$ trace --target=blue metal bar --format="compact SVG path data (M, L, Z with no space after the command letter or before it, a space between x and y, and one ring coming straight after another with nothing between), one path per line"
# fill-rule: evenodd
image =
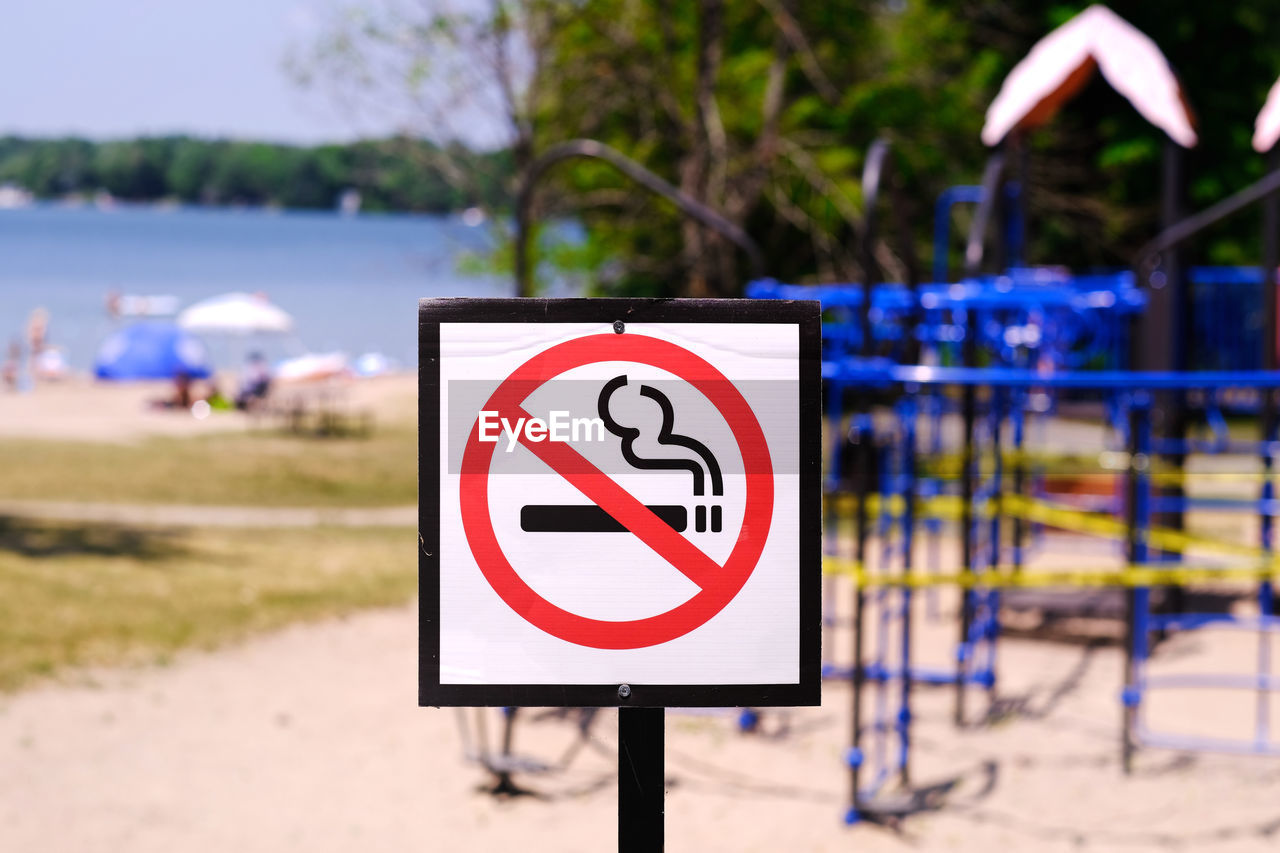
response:
M887 748L886 739L883 735L884 727L888 725L887 714L887 704L888 698L886 681L877 682L874 705L873 730L879 733L874 742L875 765L878 773L888 773ZM889 622L891 614L888 604L889 589L882 588L876 592L879 612L875 664L881 668L885 668L885 656L889 643Z
M887 781L889 776L889 771L887 767L880 766L877 770L870 783L865 787L860 789L860 799L869 798L873 797Z
M899 668L884 668L869 664L863 671L864 679L879 681L894 681L902 678L905 671L913 683L946 686L954 684L958 675L954 669L946 668L913 666L906 670ZM976 670L966 676L968 683L983 685L987 683L990 676L985 671Z
M960 570L964 573L973 573L976 552L975 540L976 515L974 511L976 388L967 386L963 391L962 402L963 443L961 451L961 475L960 479L961 499L961 547ZM955 688L953 719L955 726L960 727L965 724L966 681L971 661L971 632L975 606L975 591L967 586L960 591L960 630L956 649L957 677ZM965 316L966 332L963 351L963 361L968 367L976 363L975 343L975 325L970 314Z
M1152 614L1149 619L1152 630L1193 630L1209 626L1224 630L1238 630L1280 632L1280 618L1274 615L1242 616L1225 613L1186 613L1184 614Z
M1261 629L1258 633L1257 678L1259 690L1256 698L1255 719L1255 742L1260 744L1270 741L1270 713L1271 699L1270 692L1280 685L1280 678L1271 675L1271 641L1270 632ZM1270 596L1270 583L1263 581L1259 596L1261 606L1266 607L1265 599ZM1268 615L1264 610L1263 619ZM1273 686L1264 687L1264 684Z
M1261 268L1257 266L1240 267L1206 266L1190 267L1189 278L1193 283L1210 285L1219 284L1244 284L1261 285L1263 279Z
M1273 550L1274 512L1266 511L1275 505L1272 473L1274 466L1272 449L1276 438L1275 425L1275 408L1273 395L1267 394L1262 402L1262 446L1267 449L1262 458L1264 475L1260 502L1265 508L1259 516L1261 547L1269 556ZM1259 689L1255 711L1255 741L1260 744L1270 742L1271 697L1269 692ZM1268 631L1260 630L1258 635L1257 668L1260 677L1271 679L1271 638ZM1258 602L1260 622L1273 617L1275 601L1272 583L1264 579L1259 585ZM1276 341L1264 340L1264 364L1274 366ZM1274 321L1266 323L1267 337L1274 336ZM1264 300L1268 307L1274 307L1274 292L1271 298ZM1274 269L1268 262L1268 273L1274 276ZM1264 279L1264 273L1258 270L1260 284ZM1274 199L1268 202L1274 207Z
M994 389L991 404L989 429L992 446L993 471L990 480L990 493L994 508L989 521L988 540L988 566L993 567L1000 565L1000 520L1002 513L1004 472L1003 467L1002 426L1004 404L1006 396L1001 389Z
M1025 248L1025 227L1023 198L1024 188L1022 181L1012 180L1006 182L1004 189L1005 193L1005 209L1008 214L1005 218L1004 241L1006 249L1006 263L1010 266L1022 266L1024 262Z
M843 447L846 435L843 428L843 399L846 388L845 384L837 380L832 380L824 383L827 422L830 435L830 465L826 479L826 488L833 491L839 487L840 475L843 469Z
M1178 511L1189 509L1211 509L1223 511L1237 510L1250 512L1268 519L1280 515L1280 501L1273 499L1262 500L1246 498L1167 496L1153 497L1153 510L1157 512Z
M1153 442L1153 452L1164 455L1185 455L1193 453L1220 454L1264 454L1275 451L1273 444L1247 439L1183 439L1163 438Z
M1232 754L1240 754L1280 756L1280 743L1259 744L1254 742L1203 737L1161 734L1150 731L1141 726L1135 733L1142 745L1161 748Z
M930 428L929 437L929 453L935 458L940 457L942 453L942 420L945 408L945 397L935 389L931 389L925 396L926 406L928 411ZM926 519L927 545L927 560L931 573L941 572L941 522L936 519ZM939 590L931 585L926 592L926 600L927 614L931 621L939 618ZM921 484L930 496L942 493L942 482L932 479L924 479Z
M1175 689L1198 688L1221 689L1243 689L1267 691L1280 691L1280 677L1259 672L1255 674L1233 673L1193 673L1146 676L1140 683L1140 689Z
M888 682L876 682L875 712L873 724L876 735L874 752L878 779L882 773L887 778L896 768L896 764L889 764L889 733L895 723L889 718L890 698ZM891 649L891 633L894 610L891 604L898 591L882 587L876 598L879 612L876 656L875 663L882 668L886 668ZM893 520L889 510L889 501L882 501L878 526L882 568L887 570L892 564L892 548ZM873 445L871 452L878 455L879 491L881 495L892 495L893 470L890 456L892 448L878 448Z
M900 459L900 471L903 487L901 493L904 503L901 524L903 574L910 574L913 567L913 533L915 525L915 463L917 408L914 396L904 396L899 405L902 434L902 445ZM904 787L910 784L909 762L912 679L903 677L900 681L900 703L898 717L900 750L900 781ZM901 668L909 673L911 665L912 592L908 586L901 589L902 613L901 636Z
M1216 371L1193 373L1169 371L1084 371L1045 373L1025 369L1001 368L929 367L862 363L851 359L839 362L823 362L823 376L861 384L902 384L924 386L965 386L1063 388L1129 391L1135 388L1151 390L1237 388L1280 388L1280 371Z
M1130 456L1127 480L1127 557L1131 564L1140 565L1146 563L1149 557L1147 544L1150 522L1150 479L1149 475L1150 421L1150 394L1141 390L1129 399L1128 437L1127 442ZM1138 742L1137 733L1142 724L1141 710L1143 670L1148 652L1150 603L1149 588L1134 587L1126 591L1127 626L1126 659L1122 697L1122 766L1126 774L1131 773L1133 755Z
M1000 520L1003 513L1003 482L1004 476L1002 434L1002 424L1008 393L1002 389L993 389L991 404L992 416L990 430L993 454L993 500L995 508L989 523L988 559L990 569L1000 565L1001 547L1001 529ZM985 668L994 675L996 668L996 649L995 638L998 632L1000 590L994 589L989 592L986 618L983 622L982 638ZM995 681L993 677L986 686L988 698L988 713L995 707Z
M1220 394L1215 391L1207 395L1208 399L1204 407L1207 420L1216 442L1224 443L1229 440L1229 429L1221 410L1220 399Z
M952 186L940 193L935 204L934 239L933 248L933 281L942 282L949 280L949 262L951 210L955 205L964 203L975 204L980 203L984 194L982 186Z
M1135 286L1132 274L1126 271L1103 276L1074 276L1038 269L1011 269L999 275L972 276L954 284L941 281L921 284L915 295L903 282L878 283L872 290L872 307L893 311L904 311L916 307L931 311L976 308L989 310L1059 307L1081 310L1104 310L1112 313L1129 314L1140 312L1146 304L1145 293ZM812 285L795 285L767 279L750 282L745 291L749 299L819 300L824 310L839 308L859 309L864 302L861 284L847 283Z
M846 815L846 821L857 820L859 810L861 769L865 756L862 746L863 689L864 681L862 674L864 659L866 592L860 585L854 585L854 614L852 660L849 670L852 697L850 769L850 807ZM865 563L867 556L866 541L868 532L867 501L871 489L870 470L874 433L871 417L866 412L855 412L852 426L857 437L856 447L852 449L857 466L854 487L856 497L854 555L858 563Z
M1011 416L1013 420L1013 439L1016 463L1013 476L1014 480L1013 485L1015 495L1022 499L1026 483L1026 467L1023 457L1025 442L1025 428L1026 396L1025 391L1019 394L1011 410ZM1012 536L1012 563L1015 573L1022 570L1024 558L1024 537L1025 533L1024 522L1019 516L1013 519Z

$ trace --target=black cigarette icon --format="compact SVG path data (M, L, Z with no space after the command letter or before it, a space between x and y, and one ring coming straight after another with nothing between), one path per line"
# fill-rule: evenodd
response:
M723 496L723 479L717 459L704 444L690 437L673 432L674 409L669 399L659 390L647 385L640 385L640 394L656 402L662 413L662 424L656 441L662 445L685 448L695 453L706 466L706 478L699 463L687 458L649 458L638 455L632 447L641 430L620 425L609 412L609 401L615 391L627 384L627 377L623 375L610 380L601 390L597 403L598 412L606 430L622 438L621 453L628 465L641 470L688 470L693 477L693 495L705 496L705 479L711 479L712 496ZM521 507L521 529L526 532L626 532L627 528L597 505L526 505ZM709 506L701 504L694 506L694 531L718 533L722 531L722 508L717 502ZM688 511L683 505L647 505L649 509L676 532L684 532L688 526Z
M626 532L627 528L599 506L587 504L583 505L526 505L521 507L521 529L526 532L553 532L566 533L589 532ZM688 514L686 508L680 505L649 505L646 507L677 532L682 532L688 527Z
M525 532L545 532L566 533L589 532L627 532L626 528L601 507L594 505L526 505L521 507L521 529ZM679 505L646 505L661 520L677 532L684 532L688 526L688 513L686 507ZM707 532L707 506L699 505L695 507L695 532ZM710 510L710 532L717 533L722 530L722 514L720 505L711 505Z

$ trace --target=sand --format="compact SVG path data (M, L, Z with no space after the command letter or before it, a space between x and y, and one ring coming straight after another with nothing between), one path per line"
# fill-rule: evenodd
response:
M266 419L239 412L214 412L200 419L187 410L154 408L150 403L173 397L173 384L164 382L109 383L93 381L84 377L73 377L63 381L40 383L31 392L0 391L0 437L38 438L106 442L132 442L152 436L182 437L214 432L241 431L277 425ZM372 413L378 422L416 422L416 373L400 373L379 377L277 386L272 396L282 405L298 401L315 406L321 402L340 411ZM220 383L225 390L234 388L234 376Z
M615 712L600 712L586 745L562 771L516 775L537 796L498 799L480 790L489 777L465 757L457 710L415 708L416 613L404 607L325 624L297 627L219 653L189 653L169 667L95 672L0 699L0 850L252 851L461 850L595 851L612 849L616 839ZM950 720L950 690L918 688L912 772L916 785L954 784L933 811L906 818L899 826L845 825L849 691L844 683L827 683L821 708L766 712L762 734L740 734L733 714L667 712L667 837L669 850L1155 850L1180 845L1197 850L1273 850L1280 830L1280 763L1276 759L1142 750L1133 776L1121 775L1118 758L1120 651L1008 639L1001 645L1001 720L956 731ZM574 744L578 734L571 723L527 710L517 729L517 755L553 766ZM1163 656L1178 666L1225 664L1242 647L1213 643L1208 634L1177 639ZM1214 725L1226 717L1225 698L1191 695L1165 721ZM948 616L932 622L921 614L921 657L945 647L954 625ZM986 698L975 691L968 702L975 721L986 712ZM484 711L491 739L499 726L498 711Z
M458 710L416 708L416 612L404 606L327 623L298 626L221 651L185 653L166 667L78 672L0 699L0 850L238 851L463 850L600 851L616 847L616 712L600 712L583 743L572 721L526 709L515 733L518 758L550 767L572 754L565 767L516 775L534 796L498 799L482 790L491 778L465 751ZM968 694L969 726L954 727L950 688L916 688L911 773L914 791L938 787L929 810L891 825L846 825L850 694L846 682L827 682L821 707L766 712L760 734L738 732L734 713L667 712L667 850L681 851L1117 850L1273 850L1280 841L1280 759L1141 749L1132 776L1121 773L1119 742L1121 649L1006 636L1000 643L996 704L978 689ZM73 385L40 387L30 395L0 395L0 434L116 441L253 426L235 414L198 421L186 414L147 411L143 402L164 388ZM1256 697L1249 691L1181 691L1152 694L1149 723L1156 729L1245 738L1251 730ZM1153 673L1250 671L1258 654L1257 637L1240 631L1179 634L1159 649ZM954 597L917 596L917 663L945 666L955 634ZM388 418L412 418L414 376L352 382L346 399ZM1114 549L1055 534L1042 552L1046 564L1119 561ZM845 663L850 635L843 627L826 638L827 658ZM465 713L473 737L481 718L494 739L501 717L491 710ZM827 587L840 619L847 619L850 591L837 580ZM1280 731L1280 696L1271 709L1272 731Z

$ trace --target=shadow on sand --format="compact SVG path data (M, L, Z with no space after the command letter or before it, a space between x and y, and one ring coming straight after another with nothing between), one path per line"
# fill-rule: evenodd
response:
M0 516L0 552L12 552L25 557L38 558L75 556L128 557L143 560L158 560L179 555L187 550L180 542L180 532L171 529L141 528L102 524L76 524L36 520L10 516Z

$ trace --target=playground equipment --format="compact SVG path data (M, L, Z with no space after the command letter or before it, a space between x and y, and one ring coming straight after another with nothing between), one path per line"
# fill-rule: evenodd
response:
M567 772L585 750L592 749L603 753L611 760L614 756L609 746L602 744L594 728L600 709L590 708L523 709L516 707L493 708L455 708L464 760L477 764L489 773L490 783L485 787L489 793L501 796L520 796L532 793L516 781L517 776L534 778ZM517 720L530 718L552 718L566 729L561 750L554 756L541 757L515 752ZM496 716L498 725L495 732L492 723Z
M1187 454L1252 454L1269 473L1276 449L1273 408L1280 375L1273 371L1160 372L1084 371L1079 367L1125 365L1129 342L1127 333L1144 301L1129 274L1105 281L1055 278L1036 305L1033 288L978 281L954 290L927 284L917 289L922 305L935 293L946 309L916 311L921 357L943 367L913 367L849 354L850 325L842 313L862 306L859 289L829 286L805 292L769 281L752 286L751 294L760 298L816 295L836 318L823 336L834 342L823 361L830 445L827 479L829 569L857 577L852 667L825 667L825 675L851 679L853 691L850 822L910 807L910 800L877 801L889 781L909 784L912 685L954 683L956 723L966 722L965 692L979 686L993 705L997 687L996 650L1003 588L1080 583L1123 589L1127 660L1121 744L1125 769L1140 746L1223 750L1275 754L1280 747L1269 732L1270 696L1280 685L1271 670L1269 639L1278 627L1272 590L1271 527L1276 510L1270 477L1259 477L1256 497L1209 500L1187 493ZM1063 394L1090 395L1104 412L1111 441L1094 458L1106 458L1117 488L1072 506L1048 493L1024 439ZM1142 716L1150 690L1199 687L1253 689L1257 695L1253 736L1234 740L1154 731ZM1225 627L1259 632L1256 667L1253 673L1150 675L1153 637L1179 631ZM1124 565L1108 572L1027 572L1027 532L1039 524L1110 537L1124 552ZM926 666L912 658L912 596L939 583L963 588L955 661ZM1160 588L1227 579L1257 582L1256 614L1158 612L1156 604L1172 597ZM1234 562L1198 562L1186 556L1215 546L1181 532L1183 513L1204 506L1258 516L1258 543L1246 547L1218 542L1217 553L1237 558ZM913 563L918 535L937 537L943 519L959 523L959 574L944 575L934 549L923 573ZM1154 430L1150 410L1173 399L1184 413L1177 432ZM1258 437L1246 440L1231 435L1224 413L1258 414ZM978 361L973 351L956 358L956 333L991 330L968 339L990 368L945 367ZM1192 281L1248 281L1248 273L1197 268ZM958 413L964 421L960 446L944 444L943 420ZM890 418L875 418L869 407L847 401L878 394ZM872 306L884 295L901 305L901 288L874 288ZM892 342L913 331L905 325L878 338ZM1245 361L1249 351L1236 345L1223 358ZM842 521L853 516L853 537L842 536ZM1204 435L1189 435L1192 420L1204 421ZM959 465L954 478L942 475L948 463ZM1019 346L1010 346L1009 329L1018 329ZM1211 338L1197 351L1214 353Z
M1106 10L1094 8L1063 28L1078 30L1060 69L1044 69L1044 49L1014 70L989 114L983 140L997 146L978 186L954 187L935 204L934 282L794 287L765 279L747 288L754 298L817 298L824 307L824 374L829 445L826 480L828 571L855 579L852 665L824 667L824 674L852 682L849 822L911 811L912 798L884 796L893 779L909 793L913 687L953 684L957 725L971 722L965 696L976 685L995 702L1001 609L1028 603L1079 609L1080 600L1050 589L1080 585L1111 590L1106 606L1125 626L1126 677L1121 690L1121 756L1126 772L1141 746L1275 754L1280 748L1270 731L1271 695L1280 685L1272 673L1269 644L1279 625L1274 609L1272 543L1277 388L1276 269L1280 256L1280 170L1195 216L1182 214L1182 148L1196 143L1173 73L1149 39L1143 47L1149 85L1133 86L1107 74L1116 31L1131 43L1146 38ZM1057 111L1095 65L1170 139L1165 149L1162 231L1134 259L1133 270L1089 278L1024 266L1026 133ZM1253 731L1236 739L1158 731L1144 715L1153 691L1206 687L1255 691ZM1156 641L1176 632L1219 628L1258 632L1253 672L1159 674L1149 666ZM1263 206L1263 258L1259 269L1186 267L1180 253L1189 237L1259 201ZM913 598L943 585L960 588L954 660L923 664L913 646ZM1046 526L1110 540L1115 564L1103 569L1051 566L1034 557L1035 533ZM1087 453L1026 443L1061 405L1085 400L1105 430L1106 443ZM1262 471L1237 481L1253 495L1200 495L1187 458L1225 454L1254 458ZM1186 586L1227 581L1252 583L1254 613L1188 612ZM1188 518L1205 509L1256 519L1256 541L1214 540L1187 532ZM1091 465L1110 486L1092 494L1053 494L1047 475L1054 464ZM947 259L952 208L976 204L965 244L963 279L951 283ZM940 559L939 539L948 528L959 542L955 560ZM1227 418L1253 417L1253 435L1242 439ZM1017 165L1016 179L1008 174L1006 155Z
M1125 711L1121 740L1126 770L1141 745L1275 754L1280 747L1269 733L1270 696L1280 685L1272 673L1268 642L1278 627L1272 590L1271 519L1277 511L1269 473L1276 450L1274 431L1248 439L1228 435L1221 414L1223 402L1248 391L1268 398L1280 385L1280 372L1222 372L1042 371L1023 368L938 368L903 366L846 357L825 364L831 434L849 433L851 440L833 448L827 483L829 572L853 574L859 591L855 614L853 666L844 670L829 666L826 674L852 679L854 732L848 757L854 790L848 820L883 816L904 805L901 798L881 804L877 797L891 779L908 786L913 684L955 683L958 721L964 721L964 691L975 685L985 689L991 702L996 684L995 649L1003 588L1083 584L1124 589L1127 673L1121 696ZM1082 509L1046 493L1010 489L1011 470L1035 456L1024 449L1025 419L1042 415L1027 404L1035 394L1090 393L1104 404L1108 441L1094 455L1114 480L1112 494ZM1254 689L1257 707L1252 737L1229 740L1154 731L1143 721L1144 704L1151 690L1201 687ZM1229 676L1220 673L1149 675L1148 667L1155 635L1210 628L1258 631L1256 671ZM941 584L961 587L963 631L952 670L924 667L912 658L912 595ZM1035 522L1111 540L1120 564L1104 570L1028 570L1020 531ZM1161 494L1164 483L1187 485L1197 477L1167 460L1191 454L1250 454L1261 460L1263 475L1242 477L1259 488L1255 496L1205 497L1191 493ZM1257 582L1256 615L1157 611L1162 586L1225 581ZM919 431L936 429L921 405L948 392L976 391L978 427L967 438L971 452L936 444L920 455ZM1234 537L1220 542L1157 524L1158 514L1199 509L1243 513L1258 520L1258 543L1246 546ZM952 572L913 566L913 542L924 518L959 520L962 555ZM1184 394L1204 417L1207 434L1173 439L1155 435L1150 414L1157 397ZM839 404L848 388L890 397L891 420L876 427L869 413L845 420ZM928 465L961 459L959 494L945 484L922 498ZM871 720L865 720L864 690L872 688ZM856 526L852 538L845 529L851 515ZM876 548L870 547L873 516Z
M1077 586L1106 590L1109 612L1125 626L1120 751L1126 771L1142 746L1280 754L1269 724L1280 676L1272 674L1269 639L1280 631L1274 603L1273 518L1280 513L1272 485L1279 389L1276 272L1280 260L1279 84L1260 119L1254 147L1269 153L1270 175L1193 217L1183 212L1183 148L1196 144L1193 122L1172 70L1151 41L1105 9L1092 7L1046 40L1071 49L1040 50L1013 71L989 113L982 139L994 148L979 184L953 187L936 200L932 280L921 282L909 239L901 240L906 280L884 283L874 252L880 208L886 203L899 230L906 217L888 177L893 149L880 140L868 152L862 183L866 218L858 251L865 276L859 283L796 286L758 277L746 290L752 298L819 299L824 308L824 392L828 445L824 480L827 571L855 580L850 662L827 659L823 677L848 680L852 687L849 822L909 811L912 800L885 796L892 782L909 789L913 693L925 685L953 690L956 725L975 722L970 696L981 690L989 712L999 695L997 655L1002 613L1026 604L1033 590L1037 606L1079 607L1062 589ZM1166 135L1160 232L1127 269L1088 277L1026 264L1027 134L1050 119L1096 68ZM1234 740L1155 730L1145 716L1153 692L1207 687L1247 690L1256 694L1252 732ZM518 268L526 286L530 276L524 253L533 183L554 161L583 156L604 159L739 246L758 275L765 263L745 232L589 139L552 149L521 192ZM1158 640L1178 632L1217 629L1257 632L1252 672L1159 674L1150 664ZM1263 253L1258 268L1187 267L1181 254L1189 237L1257 202L1263 206ZM935 594L942 585L958 589L956 641L950 658L923 661L914 643L919 617L943 619ZM1238 476L1251 495L1204 496L1188 458L1227 455L1256 459L1259 472ZM1049 446L1045 433L1058 407L1085 401L1106 439L1087 451ZM1098 566L1056 565L1037 546L1046 527L1110 542L1110 562ZM1188 612L1182 590L1193 584L1229 582L1251 584L1254 613ZM1256 521L1256 542L1189 534L1188 517L1205 508ZM1090 469L1106 487L1086 494L1056 493L1049 475L1061 465ZM959 282L951 279L952 210L973 205ZM524 767L506 758L484 759L501 784ZM1142 78L1114 73L1118 60L1141 54ZM1229 418L1253 418L1245 438ZM744 729L759 719L749 708L738 717Z

